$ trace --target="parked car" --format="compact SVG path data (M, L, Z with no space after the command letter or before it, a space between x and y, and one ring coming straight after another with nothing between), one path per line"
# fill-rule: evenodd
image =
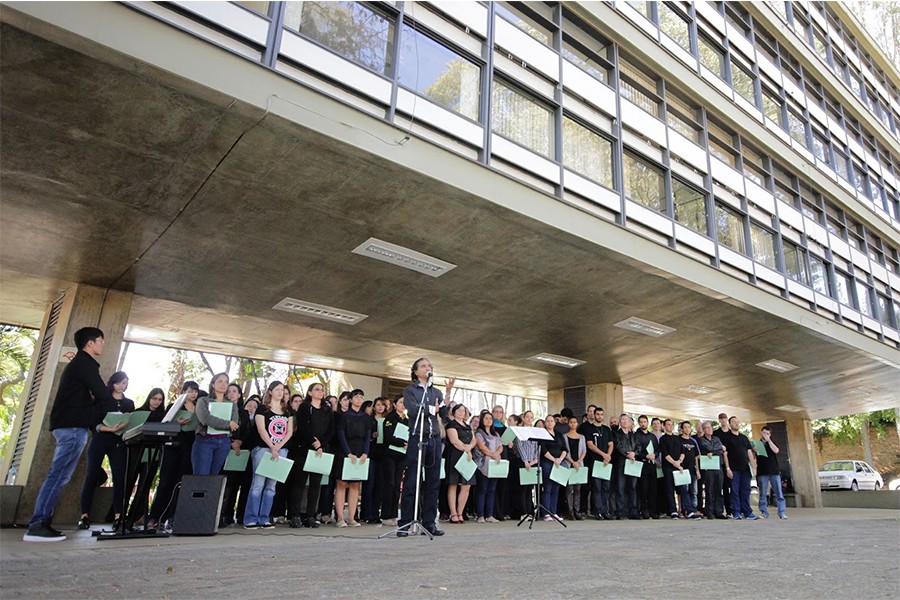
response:
M836 460L827 462L819 469L818 476L821 490L832 490L847 489L853 491L857 491L861 489L880 490L884 484L882 476L868 464L864 461L852 460Z

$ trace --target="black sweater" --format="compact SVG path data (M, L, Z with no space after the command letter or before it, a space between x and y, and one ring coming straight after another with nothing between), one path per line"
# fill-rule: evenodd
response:
M325 452L329 450L335 434L335 426L334 411L322 400L321 408L317 409L308 401L300 405L296 417L297 448L301 450L314 449L315 444L314 440L318 439Z
M65 428L79 428L90 429L92 425L92 407L95 403L113 401L112 393L108 389L99 374L99 363L91 356L80 349L73 359L63 370L55 400L50 414L50 430Z

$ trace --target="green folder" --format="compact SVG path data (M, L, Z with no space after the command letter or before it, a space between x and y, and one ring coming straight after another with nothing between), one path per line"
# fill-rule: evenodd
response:
M401 454L406 454L407 448L403 447L391 445L389 447L390 450L397 452Z
M691 479L690 472L687 470L682 471L676 470L673 473L674 486L690 485Z
M454 466L454 467L463 477L463 479L467 481L472 478L477 468L476 462L474 460L470 460L467 454L462 454Z
M307 454L307 455L303 470L307 472L316 473L320 474L324 476L330 474L333 467L334 455L325 452L324 451L320 457L315 450L310 449Z
M661 466L657 466L656 469L656 473L657 479L660 479L664 477L664 473L663 470Z
M488 460L488 478L504 479L508 476L509 470L509 460L502 460L498 462L492 459Z
M355 464L352 461L350 457L344 457L341 480L344 481L363 481L368 479L369 473L369 460L367 459L365 463L361 462L358 458Z
M230 422L231 420L233 403L228 402L210 402L209 405L210 415ZM231 433L230 429L224 430L217 429L212 427L208 427L207 432L210 435L230 434Z
M181 431L196 431L199 424L198 420L195 413L190 411L184 410L180 410L176 415L176 420L190 419L190 422L186 424L181 426Z
M550 479L556 482L562 486L566 486L568 482L569 476L569 469L561 466L553 465L550 475Z
M652 442L648 442L648 445L646 449L646 453L649 454L654 454L653 444Z
M102 424L105 426L113 428L122 423L126 423L129 421L131 413L111 412L108 412L104 418Z
M537 485L541 480L541 469L536 465L529 470L524 468L520 468L519 471L520 485Z
M509 427L507 427L500 439L503 444L506 445L514 441L516 438L515 432Z
M124 414L128 417L126 427L116 432L116 435L123 435L123 433L144 424L147 420L150 414L150 411L138 411Z
M281 457L277 460L273 459L270 453L267 452L258 465L255 471L256 474L275 480L280 483L284 483L291 471L294 461L285 457Z
M398 423L395 427L394 433L394 437L408 442L409 438L409 430L408 426L402 423Z
M239 455L233 450L228 453L223 470L228 471L235 471L242 472L246 469L250 456L250 450L242 450Z
M377 426L377 434L376 443L380 444L384 442L384 424L385 418L376 418Z
M768 453L763 442L755 440L752 442L755 448L757 455L764 457L768 457Z
M440 474L439 479L446 479L446 458L442 458L440 466ZM425 481L425 473L423 469L422 476L422 480Z
M573 468L569 469L569 477L568 484L570 485L587 484L588 480L588 469L583 466L577 470Z
M700 470L720 470L720 456L714 456L710 457L703 454L700 458Z
M592 477L603 480L610 481L612 473L612 464L611 462L604 465L603 461L594 461L592 472Z
M643 463L635 460L630 460L626 459L624 467L624 475L632 477L640 477L642 472Z

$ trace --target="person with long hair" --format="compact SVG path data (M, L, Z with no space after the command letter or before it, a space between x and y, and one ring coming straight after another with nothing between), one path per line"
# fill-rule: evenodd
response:
M573 416L568 419L569 430L565 437L568 452L567 453L566 462L569 467L577 471L585 467L585 458L587 449L586 444L585 437L577 432L580 423L576 417ZM575 520L582 520L581 507L581 484L567 484L566 491L570 517Z
M449 420L446 427L448 447L446 463L448 490L448 501L450 512L449 522L453 524L464 524L463 515L471 487L474 482L474 475L466 480L455 467L458 461L465 455L470 462L474 460L472 452L476 444L473 432L467 421L469 413L465 405L457 404L451 408Z
M235 485L230 491L232 495L229 500L229 487L226 485L226 505L229 510L233 509L229 516L228 524L235 523L242 525L249 493L252 482L252 460L248 460L244 471L236 472ZM239 411L239 418L240 422L239 437L241 441L241 451L249 453L259 444L259 434L256 427L255 416L260 408L260 397L254 393L246 399ZM237 502L235 509L235 498Z
M380 512L382 493L382 463L388 448L384 442L383 429L384 419L393 406L389 399L379 396L371 405L371 431L372 438L370 444L369 465L369 477L362 485L362 507L361 516L364 522L371 524L381 524L381 517ZM378 439L379 422L382 429L382 437L380 443Z
M557 513L557 508L560 484L550 478L553 466L564 466L564 462L567 456L567 445L563 437L555 431L556 421L552 415L548 415L544 420L544 427L548 434L552 436L552 440L544 440L540 441L541 449L541 464L544 488L542 496L541 503L545 509L544 520L561 519Z
M290 524L292 528L300 527L315 528L320 527L315 515L320 495L322 475L303 471L309 451L314 451L318 457L330 450L334 432L334 413L325 401L325 389L322 383L314 383L307 388L307 392L298 410L296 417L297 439L295 457L293 487L290 494L292 506L291 510L292 518Z
M264 410L255 415L255 421L260 440L259 444L251 451L253 477L244 517L244 529L269 529L274 527L270 515L275 492L276 480L255 473L263 460L278 460L287 456L286 446L293 435L293 420L288 411L288 402L284 385L279 381L273 381L268 386L263 398Z
M155 452L151 449L146 457L137 453L129 454L128 474L137 472L136 489L140 489L145 482L152 482L147 486L148 492L157 474L160 463L160 449ZM164 393L161 388L154 388L148 395L145 401L136 411L145 411L150 413L146 422L151 423L161 422L166 413L164 402ZM138 523L142 522L148 508L149 494L141 497L135 497L132 503L132 507L129 511L135 518ZM114 531L117 527L118 520L114 524ZM126 490L128 494L132 490ZM132 523L126 523L128 527Z
M540 453L540 444L535 440L524 440L516 438L515 443L518 454L522 463L522 467L529 471L534 468L539 467ZM533 496L533 490L532 486L523 486L520 484L521 505L526 514L533 514L534 510L534 504L536 500ZM534 423L534 415L531 410L527 410L522 415L522 422L524 427L542 427L544 424L538 425Z
M196 414L199 424L196 433L196 437L191 456L194 475L218 475L221 471L231 447L231 433L209 433L209 429L213 428L220 431L233 432L239 429L238 405L231 403L230 419L219 418L211 414L210 404L214 402L224 403L229 401L226 395L229 385L227 373L217 373L212 378L209 385L209 396L201 398L197 401Z
M128 378L126 373L119 371L111 376L107 382L107 388L113 399L99 402L92 408L92 436L88 446L86 470L80 500L82 514L77 526L81 530L89 529L91 524L89 516L104 457L108 457L113 480L113 509L115 518L119 520L124 502L125 480L127 461L127 450L121 438L121 433L127 425L126 421L112 428L102 423L109 412L129 413L134 411L134 402L124 396L128 386Z
M383 472L382 501L381 509L382 525L396 527L406 455L407 441L395 436L397 425L409 426L403 396L399 395L393 400L392 409L385 418L383 427L385 443L387 447L386 454L382 462ZM394 449L401 449L401 452Z
M361 481L349 481L342 479L344 458L349 458L353 464L366 463L371 446L371 420L362 407L365 400L364 393L361 389L355 389L350 394L350 408L341 415L336 427L338 443L335 461L339 466L340 474L337 479L334 499L335 507L336 523L338 527L361 526L356 517L361 485ZM344 510L345 500L348 508L346 521L344 517Z
M478 468L476 472L475 505L477 523L495 523L499 521L493 515L494 497L497 485L498 479L488 477L489 471L489 461L493 460L499 463L502 459L502 443L496 431L492 414L485 409L480 415L479 426L475 433L476 448L473 456L478 464Z
M159 523L164 523L172 516L177 500L177 487L183 476L192 472L191 457L195 434L194 430L184 430L191 425L191 418L179 419L182 430L177 435L174 441L164 446L159 473L159 480L146 525L148 529L155 529ZM180 392L186 396L181 410L195 414L197 400L200 392L198 384L193 380L184 381Z
M334 465L331 473L328 477L323 476L325 482L321 484L319 495L319 503L316 510L317 514L317 522L324 524L329 524L334 522L333 515L333 502L336 483L336 467ZM342 402L338 397L333 395L327 395L324 399L324 403L332 413L333 421L333 427L336 426L339 415L343 413L349 405L349 400L346 401L346 408L341 408ZM336 441L332 435L332 440L331 447L325 451L332 452ZM342 392L341 397L343 398L346 392Z
M235 504L238 491L244 478L244 472L234 471L225 471L226 481L222 512L220 518L220 527L227 527L235 522ZM243 444L243 432L246 427L246 419L245 404L241 387L235 383L230 383L226 393L228 400L236 404L238 408L238 418L239 428L232 433L231 450L240 453L245 451Z

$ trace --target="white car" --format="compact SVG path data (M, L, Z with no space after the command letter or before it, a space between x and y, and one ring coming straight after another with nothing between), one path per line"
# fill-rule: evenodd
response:
M884 485L882 476L864 461L852 460L837 460L826 462L819 471L818 476L821 490L832 490L847 489L853 491L863 489L879 491Z

